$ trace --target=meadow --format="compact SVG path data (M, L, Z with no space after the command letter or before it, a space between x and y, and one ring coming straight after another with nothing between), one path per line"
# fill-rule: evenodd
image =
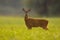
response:
M35 28L37 27L30 29L32 30L27 29L26 24L25 26L24 18L22 17L8 17L0 16L0 40L60 40L60 18L59 17L47 18L43 18L46 19L49 21L48 26L48 30L45 30L39 27Z

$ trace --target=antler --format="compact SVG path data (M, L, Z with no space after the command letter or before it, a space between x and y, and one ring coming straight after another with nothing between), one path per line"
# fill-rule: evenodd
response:
M26 13L30 12L31 10L32 9L27 10L27 11L23 8L22 10Z

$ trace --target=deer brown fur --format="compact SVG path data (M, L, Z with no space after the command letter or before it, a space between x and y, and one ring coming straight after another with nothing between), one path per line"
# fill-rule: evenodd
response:
M31 10L30 8L27 12L23 7L23 11L25 12L25 16L24 21L25 19L25 23L28 29L32 29L32 27L42 27L42 28L47 30L48 28L47 29L48 21L47 20L41 19L37 19L29 18L27 14L30 10L31 12Z

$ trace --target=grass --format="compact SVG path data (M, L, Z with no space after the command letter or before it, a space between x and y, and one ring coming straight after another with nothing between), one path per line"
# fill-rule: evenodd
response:
M48 19L49 23L48 26L49 30L47 30L47 31L43 29L38 27L39 28L33 28L30 30L29 31L25 25L24 20L22 17L0 17L0 40L60 40L60 18L45 18Z

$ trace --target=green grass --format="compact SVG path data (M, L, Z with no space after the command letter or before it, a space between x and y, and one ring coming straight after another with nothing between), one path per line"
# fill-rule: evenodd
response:
M47 31L39 27L37 28L33 28L30 30L28 30L26 26L25 27L24 18L20 17L0 17L0 40L60 40L60 18L44 18L47 19L49 22L48 27L49 31L48 29Z

